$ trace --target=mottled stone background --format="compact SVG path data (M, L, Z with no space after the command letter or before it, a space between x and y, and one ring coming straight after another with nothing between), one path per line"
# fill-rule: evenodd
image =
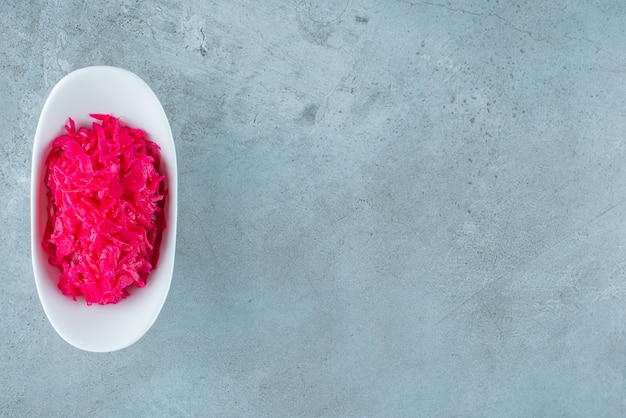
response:
M590 2L497 0L421 1L371 0L327 1L121 1L103 2L10 0L0 5L0 133L0 415L33 416L538 416L625 416L626 408L626 3L620 0ZM38 116L51 87L70 70L97 64L120 66L136 73L154 89L169 116L178 153L180 187L177 258L171 291L160 317L144 338L126 350L107 354L84 353L65 343L50 326L39 303L31 270L29 196L31 149Z

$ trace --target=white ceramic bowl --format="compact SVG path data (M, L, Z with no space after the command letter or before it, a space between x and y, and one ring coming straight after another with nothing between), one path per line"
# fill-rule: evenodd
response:
M52 90L43 107L37 127L33 147L31 181L31 246L33 267L36 286L43 309L51 324L60 336L70 344L80 349L96 352L108 352L124 348L139 340L150 328L157 318L169 292L174 264L177 221L177 168L175 146L167 117L157 97L148 85L135 74L119 68L103 66L96 66L76 70L60 80ZM57 268L50 265L41 244L47 216L46 209L46 191L43 179L45 172L45 160L51 141L64 132L64 126L70 116L78 126L91 126L90 113L102 113L114 115L124 124L145 130L151 139L161 147L162 167L166 173L166 186L169 191L164 209L167 225L163 233L158 266L150 275L146 287L139 289L130 288L131 295L116 304L87 306L82 297L75 301L61 293L57 287L59 272Z

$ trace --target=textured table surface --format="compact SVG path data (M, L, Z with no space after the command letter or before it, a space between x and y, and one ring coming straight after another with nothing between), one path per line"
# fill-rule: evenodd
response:
M0 270L0 415L60 416L193 415L262 416L622 416L626 415L626 50L626 4L622 1L584 2L351 0L347 1L115 1L108 5L79 1L8 1L0 6ZM29 195L31 149L39 112L53 84L73 69L100 64L133 70L155 90L170 120L179 157L179 218L176 263L170 296L153 328L135 345L112 354L84 353L65 343L50 326L38 299L31 269Z

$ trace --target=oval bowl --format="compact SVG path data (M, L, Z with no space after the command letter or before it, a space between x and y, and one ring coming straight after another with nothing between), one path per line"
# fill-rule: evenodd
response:
M125 348L139 340L151 327L158 317L169 292L174 266L177 219L177 168L175 148L169 122L159 100L149 86L138 76L127 70L106 66L95 66L80 69L68 74L55 85L44 104L38 123L33 146L31 180L31 248L33 269L37 291L44 311L54 329L68 343L80 349L95 352L108 352ZM75 301L70 297L63 295L57 287L59 272L57 268L50 265L41 244L44 228L47 221L46 204L46 190L43 180L45 172L45 159L52 140L64 132L64 126L70 116L78 126L91 126L91 113L106 113L118 117L123 124L146 131L150 139L161 147L161 168L166 174L167 195L164 210L167 226L163 232L159 260L155 269L151 273L145 287L140 289L129 287L130 296L115 304L87 306L82 297Z

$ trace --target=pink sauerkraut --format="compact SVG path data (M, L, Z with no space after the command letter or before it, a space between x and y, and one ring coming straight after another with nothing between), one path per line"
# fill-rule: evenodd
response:
M157 264L162 231L166 227L163 211L165 196L164 177L160 172L160 147L148 139L145 131L121 125L118 119L110 115L92 114L94 121L91 129L83 127L77 129L71 117L65 127L67 133L55 139L45 162L47 167L44 181L47 187L48 219L42 243L51 265L60 268L58 287L62 293L75 299L83 294L87 305L116 303L128 295L128 286L145 287L150 272Z

